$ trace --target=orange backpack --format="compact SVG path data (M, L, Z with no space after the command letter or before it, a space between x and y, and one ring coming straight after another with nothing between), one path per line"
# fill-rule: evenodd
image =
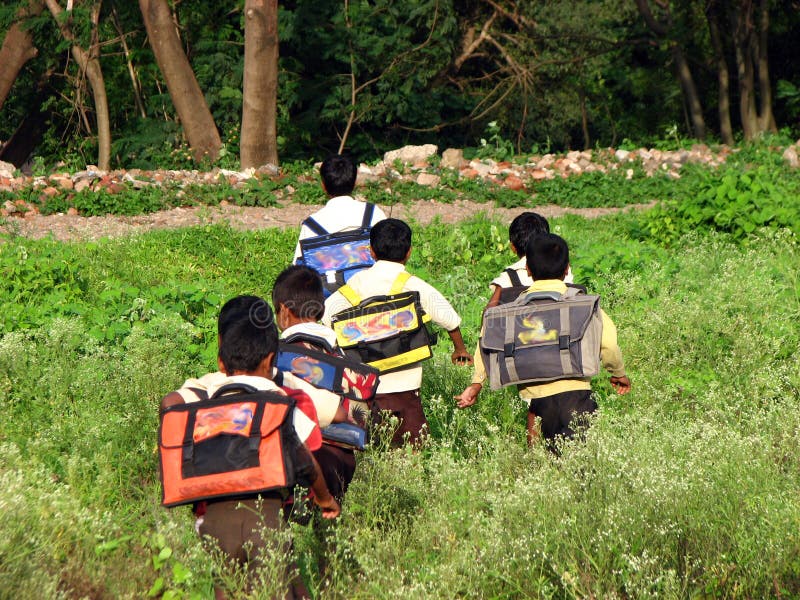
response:
M294 400L282 393L258 390L248 384L232 383L221 388L209 399L203 390L192 390L201 400L196 402L171 406L162 411L159 432L159 443L163 506L171 507L205 500L244 497L265 492L288 491L297 484L307 485L312 468L310 455L303 447L293 427Z

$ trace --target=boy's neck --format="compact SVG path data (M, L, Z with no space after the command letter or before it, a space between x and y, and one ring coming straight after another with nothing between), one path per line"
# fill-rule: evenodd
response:
M317 323L317 321L313 319L309 318L303 318L297 317L293 315L288 315L283 330L285 330L297 325L309 323Z

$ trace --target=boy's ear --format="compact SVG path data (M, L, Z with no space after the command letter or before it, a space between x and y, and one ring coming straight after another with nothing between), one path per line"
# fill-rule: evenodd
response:
M219 371L228 375L224 364L221 358L221 357L218 356L217 362L218 368Z
M275 352L271 352L265 356L265 357L258 366L253 374L259 376L269 379L272 379L272 368L275 356Z
M519 254L518 250L513 242L509 242L510 248L510 249L515 255L519 255Z
M528 275L532 278L533 276L530 268L526 263L526 271Z
M570 269L570 265L568 262L568 264L561 279L564 280L567 276L569 273Z
M372 247L370 245L370 254L374 261L376 261L378 260L374 251Z
M404 257L403 264L404 264L409 260L413 249L413 246L411 246L406 254L405 259Z

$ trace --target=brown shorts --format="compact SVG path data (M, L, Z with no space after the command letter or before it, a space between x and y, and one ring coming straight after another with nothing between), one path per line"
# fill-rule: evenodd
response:
M427 432L428 424L421 405L420 390L415 390L382 394L376 394L369 404L371 411L371 416L374 426L382 423L384 414L388 412L400 420L399 425L392 438L392 447L400 447L404 442L405 436L408 435L408 442L414 445L419 443L423 432Z
M210 536L219 548L229 557L247 568L250 573L257 567L261 553L271 551L261 533L267 529L278 529L284 526L281 511L283 504L283 499L275 495L259 499L229 500L209 502L199 527L199 533L203 536ZM286 571L287 590L282 598L303 598L310 597L300 577L296 565L290 561ZM291 543L285 542L278 551L287 554L291 553Z
M259 503L256 499L228 500L209 502L199 528L199 534L213 538L224 553L241 564L249 564L257 559L265 544L261 534L263 529L277 529L284 526L280 514L283 503L278 497L263 497Z

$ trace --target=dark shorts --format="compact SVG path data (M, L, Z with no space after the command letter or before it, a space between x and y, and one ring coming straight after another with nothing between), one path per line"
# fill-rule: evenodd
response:
M313 454L319 465L330 492L340 503L354 474L356 464L354 451L324 443Z
M376 394L370 403L372 423L379 426L382 422L386 412L398 418L400 422L398 428L394 433L391 443L394 448L402 445L407 434L409 443L416 445L420 442L423 431L427 431L427 421L423 411L419 390L412 390L383 394Z
M579 390L566 392L532 400L529 407L529 411L541 419L542 436L547 440L553 440L556 436L571 437L582 427L581 417L593 413L598 409L591 390Z

